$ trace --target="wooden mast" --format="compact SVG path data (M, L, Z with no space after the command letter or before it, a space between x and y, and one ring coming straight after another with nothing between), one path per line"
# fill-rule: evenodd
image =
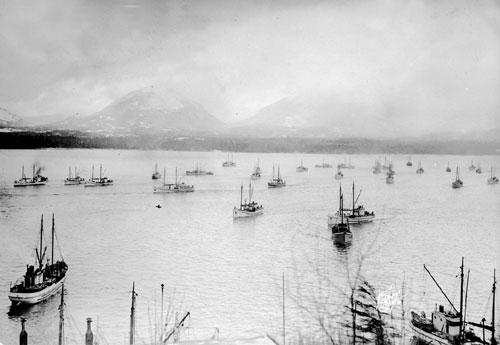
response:
M495 303L496 283L496 271L494 268L494 278L492 290L493 297L492 300L492 321L491 323L492 327L491 331L492 335L491 344L497 344L497 342L495 338Z
M54 214L52 214L52 240L51 257L51 266L54 262L54 239L55 229L54 218Z
M63 344L64 334L64 284L62 285L61 296L61 303L59 307L60 314L59 323L59 338L58 345L62 345Z
M133 282L132 297L131 311L130 320L130 345L134 345L135 339L135 302L137 294L135 292L135 282Z
M462 257L462 262L460 267L461 271L460 276L460 280L461 284L460 289L460 309L459 313L460 319L459 338L462 342L463 334L463 329L464 325L463 322L464 318L463 313L463 284L464 278L463 267L464 257Z

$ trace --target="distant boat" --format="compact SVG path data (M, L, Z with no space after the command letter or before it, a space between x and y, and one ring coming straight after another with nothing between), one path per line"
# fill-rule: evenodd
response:
M471 165L469 167L470 172L471 171L475 171L476 169L476 168L473 163L473 161L471 161Z
M273 164L273 175L272 179L268 182L268 188L273 188L282 187L286 186L286 181L281 178L280 173L280 168L278 165L278 171L277 178L274 177L274 174L275 168Z
M31 179L26 177L25 174L24 170L24 166L22 166L22 176L20 180L16 180L14 183L14 187L39 186L45 185L48 180L48 178L41 175L41 172L42 168L38 168L35 174L35 165L33 165L33 176Z
M382 170L388 170L390 167L390 163L388 166L386 157L384 157L384 165L382 165Z
M259 174L262 174L262 171L260 167L260 161L258 158L257 165L255 167L255 172Z
M348 218L344 216L343 200L343 196L341 187L340 185L339 198L339 208L338 213L340 214L340 218L337 218L333 224L328 221L328 226L332 233L332 238L335 242L339 243L344 244L352 242L352 233L350 230L349 222ZM331 218L329 214L329 221Z
M412 166L413 165L411 161L411 156L409 156L409 158L406 164L408 166Z
M445 310L443 305L436 305L435 310L431 312L430 319L426 317L425 312L418 313L411 310L411 320L409 325L418 341L430 345L481 345L496 344L499 342L494 338L495 332L495 303L496 275L494 270L493 276L492 299L491 325L483 318L481 322L474 322L467 319L467 300L468 276L467 279L467 287L464 287L464 266L462 257L462 264L458 275L460 280L460 288L459 305L456 308L424 264L424 268L432 279L441 292L450 304L450 309ZM477 336L471 328L465 326L473 326L483 329L483 338ZM485 338L485 330L491 331L491 338L489 343Z
M223 162L222 166L225 167L232 167L236 166L236 164L233 160L233 156L231 153L231 159L229 159L229 155L228 153L228 157L226 161L224 162Z
M447 167L445 171L447 172L451 172L451 169L449 165L449 161Z
M303 166L303 164L301 160L301 164L300 166L296 168L296 172L307 172L308 170L308 168Z
M190 171L186 171L186 175L191 176L199 176L210 175L214 175L213 172L204 170L197 164L196 168Z
M47 247L43 245L43 214L41 218L40 239L40 247L35 249L36 255L36 261L35 265L27 265L27 270L23 277L19 278L13 286L11 286L8 296L13 304L25 304L29 305L38 303L47 299L56 293L61 289L66 277L68 266L63 259L54 262L54 237L55 233L54 214L52 217L52 239L51 256L50 261L46 253Z
M349 158L349 162L347 165L345 158L344 159L344 163L339 163L337 166L338 169L354 169L355 167L355 166L351 164L351 158Z
M252 200L253 192L253 188L249 182L249 190L248 201L243 202L243 185L241 185L240 203L240 207L233 207L233 218L237 218L250 217L258 215L263 214L263 206L259 204Z
M394 177L395 171L393 171L392 166L392 164L390 164L388 169L389 169L386 174L386 183L391 184L395 183L394 182Z
M499 183L499 179L495 176L495 167L492 166L491 169L491 174L489 179L488 180L488 184L497 184Z
M161 174L162 173L158 172L157 165L157 163L155 163L155 169L152 175L152 179L154 180L159 179L161 178Z
M65 185L78 185L86 183L84 178L79 176L77 172L77 168L75 167L74 177L71 173L71 169L69 166L69 171L68 178L65 179L64 184Z
M154 187L154 193L181 193L194 192L194 186L192 185L188 185L183 182L182 183L178 183L177 176L177 169L176 167L175 174L175 183L167 183L165 182L165 178L166 174L164 169L164 177L163 186L158 187Z
M259 165L259 159L256 165L254 165L254 169L250 177L253 180L260 179L261 177L261 169Z
M113 180L108 178L104 176L102 176L102 163L100 166L100 171L98 179L94 177L94 166L92 166L92 174L91 179L85 182L84 187L91 187L108 186L113 185Z
M452 182L452 188L456 189L459 188L463 187L463 181L460 179L459 174L459 168L457 165L456 172L456 176L455 181Z
M357 200L358 200L362 191L361 190L356 198L355 197L354 182L352 190L353 194L352 205L352 209L348 209L344 208L344 215L348 220L350 224L358 224L372 222L375 218L374 212L370 212L365 209L363 205L359 205L356 207ZM333 224L338 221L341 216L338 210L334 215L329 215L329 224Z
M424 173L424 170L421 164L421 161L419 161L419 167L416 171L417 174L421 174Z
M342 179L344 176L340 168L338 168L338 170L336 174L335 175L335 179Z
M332 168L332 165L328 163L325 163L323 159L323 163L321 164L316 164L315 167L318 168Z
M379 174L381 171L381 164L379 160L376 160L374 165L373 168L373 174Z
M478 166L476 170L475 171L476 173L481 174L482 172L482 170L480 166L480 163L478 163Z

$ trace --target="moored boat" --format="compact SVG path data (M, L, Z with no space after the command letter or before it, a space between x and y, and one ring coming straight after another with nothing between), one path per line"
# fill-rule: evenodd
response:
M339 208L338 213L340 214L340 218L335 218L336 222L330 222L331 218L332 219L330 215L328 215L328 227L332 234L332 238L334 242L344 244L352 242L352 232L350 231L349 220L344 216L343 201L343 196L341 187L340 185L339 198Z
M181 193L194 192L194 186L192 185L188 185L183 182L179 183L177 179L177 169L176 167L175 174L175 183L167 183L165 182L165 178L166 174L164 169L164 178L163 185L158 187L154 187L154 193Z
M157 167L157 163L155 163L155 169L152 175L152 179L154 180L159 179L161 178L161 174L158 170Z
M222 163L222 166L225 167L232 167L236 166L236 164L233 160L233 156L231 153L231 159L229 159L229 155L228 153L228 157L226 161Z
M301 160L301 164L300 166L296 168L296 172L307 172L308 170L308 168L303 166L303 164Z
M70 166L68 177L65 179L64 184L65 185L78 185L86 183L84 178L79 176L76 167L75 168L74 176L72 176L71 169L71 167Z
M192 170L188 171L186 171L186 175L191 176L200 176L209 175L213 175L213 172L203 170L201 166L197 164L196 168Z
M492 166L491 169L491 174L489 179L488 180L488 184L497 184L499 183L499 179L495 176L495 167Z
M390 164L388 169L389 169L386 174L386 183L391 184L395 183L394 182L394 176L395 172L392 168L392 164Z
M495 337L495 301L496 279L494 270L492 294L493 298L492 319L491 325L486 324L484 317L481 323L477 322L467 321L466 316L465 309L467 305L467 291L464 298L464 273L463 258L460 268L460 304L458 309L456 308L424 264L425 269L449 303L451 308L446 311L443 305L436 306L436 309L431 313L431 317L427 318L424 312L418 313L414 311L411 312L412 318L409 325L415 336L419 340L431 345L475 345L498 344L498 340ZM477 327L483 329L483 339L475 334L472 328L466 329L466 325ZM491 331L491 338L489 343L485 336L484 330Z
M451 169L449 165L449 160L448 163L447 167L445 171L447 172L451 172Z
M473 163L473 161L471 161L471 165L469 167L470 172L471 171L475 171L476 169L476 168Z
M361 194L362 190L360 190L357 197L355 199L355 187L353 182L352 193L353 193L352 200L352 209L343 208L344 215L348 220L350 224L359 224L372 222L375 218L375 212L370 212L365 209L364 205L356 205L359 198ZM334 223L339 221L341 215L338 210L334 215L329 215L329 223L333 224Z
M239 218L250 217L258 215L263 214L263 206L252 200L253 192L253 188L249 182L249 190L248 201L243 202L243 185L241 185L240 203L240 207L233 207L233 218Z
M106 177L107 176L102 176L102 163L100 166L100 170L99 177L94 177L94 166L92 166L92 172L91 179L85 182L84 187L91 187L108 186L113 185L113 180Z
M481 174L482 172L482 170L479 162L477 168L475 171L476 173Z
M282 187L286 186L286 181L281 178L280 173L280 168L278 165L278 171L277 178L274 177L274 174L275 168L273 164L273 175L272 179L268 182L268 188L275 188Z
M337 166L338 169L354 169L355 167L355 166L351 164L351 158L349 158L349 162L347 165L346 160L344 157L344 161L343 163L339 163Z
M406 164L408 166L412 166L413 165L411 160L411 156L409 156L409 158Z
M452 182L452 188L456 189L459 188L463 187L463 182L460 178L459 173L459 167L457 166L456 170L456 174L455 181Z
M332 165L328 163L325 163L323 159L323 163L321 164L316 164L315 167L318 168L332 168Z
M419 167L416 171L417 174L423 174L424 172L424 170L422 166L421 161L419 161Z
M338 168L338 170L336 174L335 175L335 179L342 179L344 176L340 168Z
M33 176L31 179L26 177L25 174L24 170L24 166L22 166L22 175L21 179L14 181L14 187L38 186L40 186L45 185L48 180L48 178L44 176L41 175L41 171L42 169L40 166L35 173L35 165L33 165Z
M46 253L47 247L43 245L43 216L42 214L40 233L40 247L35 249L36 255L36 265L27 265L27 269L25 275L17 280L17 281L10 289L8 296L13 304L25 304L29 305L38 303L47 299L56 293L60 290L65 280L68 266L61 256L61 260L54 262L54 237L55 233L54 214L52 217L52 241L51 256L50 261Z
M374 165L373 168L373 174L379 174L381 171L381 164L379 160L376 160Z

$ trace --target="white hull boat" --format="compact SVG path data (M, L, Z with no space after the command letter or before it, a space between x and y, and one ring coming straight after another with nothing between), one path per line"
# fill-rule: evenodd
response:
M194 186L192 185L188 185L183 182L179 183L177 179L177 169L176 167L175 179L175 183L165 183L165 169L164 172L164 178L163 185L158 187L154 187L153 193L185 193L194 192Z
M253 192L253 188L250 182L249 186L249 190L248 201L243 202L243 186L241 186L240 199L240 207L233 207L233 218L244 218L251 217L263 214L263 206L259 204L252 200Z
M488 184L497 184L499 183L499 179L495 176L495 167L491 167L491 175L489 179L488 180Z
M113 180L102 176L102 165L100 165L100 171L99 178L94 178L94 166L92 166L92 174L91 179L89 179L86 183L85 181L84 187L97 187L108 186L113 185Z
M278 188L286 186L286 181L281 178L280 173L280 168L278 165L278 173L277 178L274 178L274 164L273 167L273 177L268 183L268 188Z
M41 169L40 167L36 173L35 172L35 165L33 165L33 176L31 179L26 177L24 171L24 165L22 168L22 176L20 180L16 180L14 183L14 187L40 186L45 185L48 180L48 178L41 175Z

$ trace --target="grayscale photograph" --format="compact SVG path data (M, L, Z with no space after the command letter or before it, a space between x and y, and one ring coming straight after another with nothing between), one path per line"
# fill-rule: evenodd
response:
M0 345L362 345L498 345L500 338L500 303L497 297L500 262L500 167L500 0L223 0L0 0Z

